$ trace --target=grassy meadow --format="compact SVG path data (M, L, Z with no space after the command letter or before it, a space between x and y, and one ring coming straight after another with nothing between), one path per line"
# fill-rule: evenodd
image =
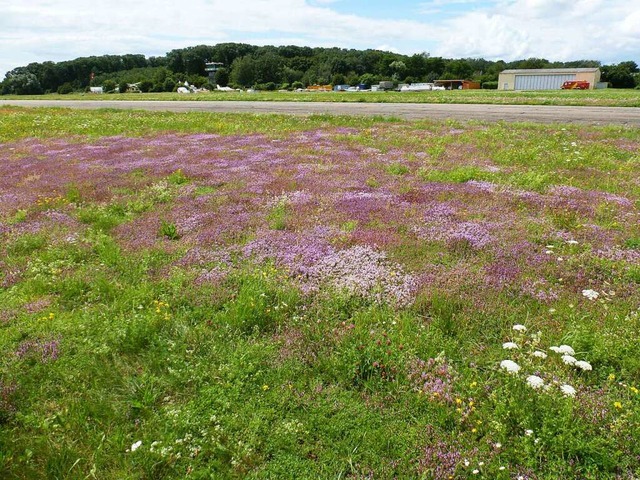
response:
M85 100L156 100L173 101L177 100L202 101L280 101L303 102L356 102L379 103L423 103L488 104L541 105L576 106L640 107L640 91L625 89L603 89L598 90L499 91L495 90L467 90L412 92L268 92L219 92L215 91L192 94L166 93L137 93L97 95L93 94L75 94L61 95L55 94L31 96L3 96L2 99Z
M636 479L640 474L640 128L346 118L325 116L300 117L0 108L0 477L10 479L467 479Z

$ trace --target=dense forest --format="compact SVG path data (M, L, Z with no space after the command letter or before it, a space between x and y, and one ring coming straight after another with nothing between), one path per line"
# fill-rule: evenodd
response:
M557 68L600 67L603 81L608 82L612 88L632 88L640 86L640 76L638 66L633 60L609 65L593 60L582 60L567 62L551 62L545 59L532 58L509 62L471 58L451 59L431 56L427 53L406 55L383 51L289 46L258 46L236 43L225 43L212 46L203 45L173 50L162 56L148 58L140 54L94 56L59 62L33 63L10 70L0 84L0 94L19 94L68 93L85 90L92 86L102 86L107 91L126 91L128 83L136 83L142 92L174 91L184 80L197 87L231 86L267 90L300 88L317 84L374 84L384 80L407 83L432 81L438 79L470 79L480 82L484 88L497 88L498 73L504 69L521 68ZM215 73L214 79L208 77L204 67L207 62L216 62L223 65Z

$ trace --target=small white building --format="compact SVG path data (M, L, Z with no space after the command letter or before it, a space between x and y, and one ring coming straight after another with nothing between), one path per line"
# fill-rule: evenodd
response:
M505 70L499 74L498 86L498 90L559 90L564 82L569 81L585 81L589 83L589 89L594 89L600 81L601 71L597 68L560 68L556 69L521 69Z

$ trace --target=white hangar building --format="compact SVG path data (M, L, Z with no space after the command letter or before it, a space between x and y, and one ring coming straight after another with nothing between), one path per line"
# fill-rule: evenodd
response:
M601 71L597 68L559 68L557 69L522 69L504 70L499 75L498 90L559 90L565 81L585 81L589 83L589 89L595 89L600 81Z

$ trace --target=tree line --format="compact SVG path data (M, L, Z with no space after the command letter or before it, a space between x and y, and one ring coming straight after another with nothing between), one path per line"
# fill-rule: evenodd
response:
M165 56L149 57L139 54L94 56L59 62L32 63L10 70L0 84L0 94L21 94L66 93L85 90L92 86L102 86L109 91L125 91L129 83L137 83L141 92L173 91L185 81L197 87L228 86L268 90L301 88L316 84L372 85L384 80L407 83L428 82L438 79L468 79L480 82L484 88L497 88L498 74L504 69L600 67L603 80L615 88L633 88L640 85L639 67L633 60L605 66L595 60L580 60L568 62L552 62L545 59L531 58L509 62L471 58L451 59L431 56L427 53L404 55L386 51L290 46L256 46L239 43L224 43L211 46L203 45L171 50ZM213 78L209 77L205 68L208 61L222 64Z

